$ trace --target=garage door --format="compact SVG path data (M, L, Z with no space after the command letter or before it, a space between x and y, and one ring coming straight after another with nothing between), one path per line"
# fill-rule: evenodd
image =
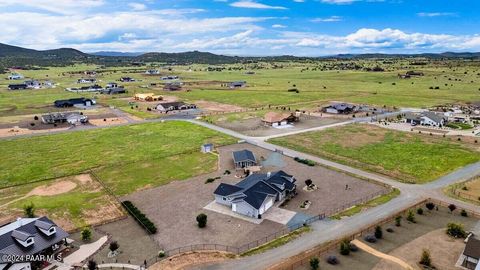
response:
M264 212L266 212L273 204L273 198L270 198L265 204L263 213Z

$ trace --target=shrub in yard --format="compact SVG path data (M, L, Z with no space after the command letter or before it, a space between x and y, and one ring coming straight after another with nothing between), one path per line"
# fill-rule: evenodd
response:
M310 260L310 268L313 270L318 270L319 268L319 259L316 257L312 258Z
M364 240L370 243L375 243L377 242L377 238L373 235L369 235L365 236Z
M451 236L457 238L465 238L467 234L464 229L463 225L458 223L453 223L453 222L447 224L447 229L446 233Z
M390 227L386 229L387 232L392 233L394 232L394 229Z
M381 239L383 236L383 232L381 227L380 226L376 226L375 229L375 230L374 234L377 239Z
M431 202L427 202L429 203L426 203L426 208L431 211L432 210L435 208L435 204Z
M456 208L457 207L453 204L449 204L448 209L451 211L449 212L453 212Z
M462 209L461 214L460 212L461 216L466 217L468 217L468 214L465 209Z
M417 210L417 214L419 215L423 215L423 209L422 208L418 208Z
M308 187L309 186L312 184L312 180L311 179L307 179L306 181L305 179L305 183Z
M207 215L203 213L199 214L196 218L196 220L198 224L199 229L200 228L202 228L206 227L207 223Z
M350 251L350 241L349 241L347 239L343 240L340 244L340 254L345 256L349 255Z
M224 175L230 175L231 174L230 170L225 170Z
M34 218L35 216L35 206L32 201L30 203L23 206L24 213L27 218Z
M165 255L165 251L161 250L158 252L158 257L161 258L165 257L166 253Z
M133 216L137 222L145 228L149 234L154 234L158 231L154 223L143 214L131 201L124 201L122 204L129 214Z
M401 216L397 216L396 218L395 216L395 224L397 227L401 226L401 222L402 218Z
M332 255L330 256L328 256L327 259L327 263L332 264L330 265L335 265L339 263L339 261L336 256Z
M421 257L419 263L422 265L429 267L431 266L431 258L429 250L425 249L423 249Z
M352 252L356 252L360 249L354 244L350 243L350 251Z
M88 228L84 228L81 232L81 237L83 241L90 241L92 237L92 231Z
M216 180L213 178L208 178L205 182L205 184L214 182Z
M406 217L407 221L408 221L412 223L416 223L415 216L415 215L412 210L409 210L408 214L407 215L407 219Z
M38 116L34 116L34 120L38 120L39 119Z
M113 241L109 244L109 248L111 252L114 252L119 249L119 243L118 245L117 241Z
M92 260L89 260L87 265L89 270L95 270L97 269L97 265L96 261Z

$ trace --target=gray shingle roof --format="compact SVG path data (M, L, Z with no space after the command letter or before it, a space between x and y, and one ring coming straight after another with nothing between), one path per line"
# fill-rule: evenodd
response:
M55 223L50 220L46 217L42 217L37 219L23 219L26 223L10 231L0 235L0 254L30 255L36 254L60 242L65 238L69 236L69 234L59 227L56 228L56 233L50 236L46 236L36 225L36 221L52 224L56 226ZM23 237L25 236L28 235L34 238L34 244L28 247L23 246L14 238L18 236Z
M247 149L233 152L233 158L235 163L240 162L247 161L251 161L256 162L256 160L254 154L249 150L245 150Z
M472 235L468 240L467 245L466 243L465 249L463 253L466 256L473 258L480 259L480 240L475 238Z
M277 194L286 190L292 191L295 187L295 179L283 171L278 171L269 175L267 174L253 174L249 176L235 185L231 185L222 183L215 191L214 194L225 196L236 194L242 194L246 195L240 198L255 208L259 209L268 196L276 196Z

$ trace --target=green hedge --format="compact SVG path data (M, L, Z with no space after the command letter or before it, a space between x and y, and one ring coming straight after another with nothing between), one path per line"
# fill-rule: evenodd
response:
M145 228L149 234L154 234L158 231L154 223L149 219L130 201L125 201L122 203L123 207L127 210L127 212L133 216L137 222Z

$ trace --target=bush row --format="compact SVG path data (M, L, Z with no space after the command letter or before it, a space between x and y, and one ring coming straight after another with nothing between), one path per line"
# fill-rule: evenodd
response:
M130 214L134 217L136 221L146 229L149 234L154 234L158 231L154 223L149 219L130 201L124 201L122 204L129 214Z
M315 166L315 162L307 159L302 159L298 157L295 157L294 160L300 163L310 166Z

